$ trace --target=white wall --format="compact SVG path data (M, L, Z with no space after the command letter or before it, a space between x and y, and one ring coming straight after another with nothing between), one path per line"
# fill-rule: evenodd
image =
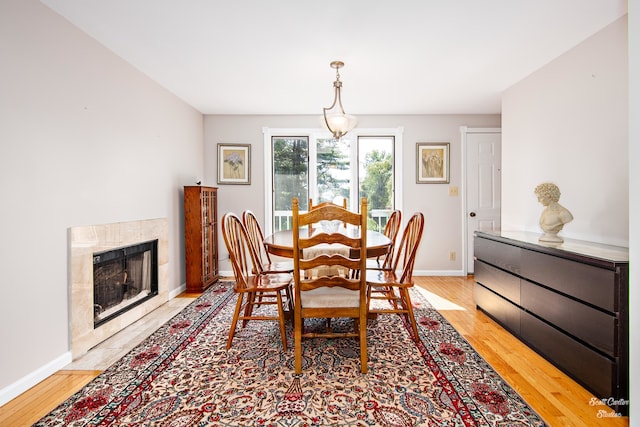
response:
M68 228L73 226L165 217L169 220L170 289L179 289L184 282L182 199L181 186L192 183L203 171L203 119L200 113L184 103L35 0L3 0L0 9L0 145L0 243L2 250L0 258L0 403L62 367L69 357Z
M640 271L636 266L640 265L640 221L637 214L640 204L640 169L636 166L640 163L640 120L636 119L640 116L640 0L628 0L629 56L629 123L630 127L629 144L629 164L635 164L636 167L630 168L630 258L630 287L629 291L630 307L640 307L640 292L638 288L640 281ZM640 310L630 310L630 360L635 361L640 360ZM640 402L640 364L631 362L630 371L630 402ZM637 404L631 407L631 426L640 425L640 410Z
M640 425L637 406L637 386L640 382L640 371L638 367L640 332L640 314L632 308L640 306L640 294L637 287L640 279L636 266L640 263L638 218L640 169L628 166L640 163L640 130L637 118L640 113L639 49L640 43L640 0L629 1L629 35L625 16L508 90L503 97L503 179L502 220L512 229L527 229L539 231L537 223L542 208L531 191L538 183L548 180L556 182L562 191L561 203L573 212L575 220L565 226L561 235L630 247L629 306L630 376L631 426Z
M533 193L535 186L546 181L556 182L562 193L560 203L572 212L575 220L564 226L562 236L624 246L628 246L629 225L628 182L628 116L627 21L623 17L506 91L503 97L503 157L502 224L504 230L527 230L539 232L538 219L543 208Z
M420 211L425 214L425 231L414 269L415 274L461 274L463 270L462 261L462 191L459 196L449 196L449 185L462 188L461 175L461 143L460 126L465 125L472 127L500 127L500 115L423 115L389 116L358 116L358 128L404 128L402 153L403 169L401 173L403 192L403 223L415 212ZM251 185L221 185L219 192L219 215L229 211L239 213L248 208L256 213L260 221L264 222L264 205L267 192L264 186L264 166L263 127L278 128L320 128L321 113L317 116L241 116L213 115L205 116L205 182L214 184L217 179L216 159L218 143L236 143L251 144ZM416 142L451 142L450 184L416 184ZM231 272L228 261L221 261L221 270ZM456 251L459 257L454 261L449 260L449 251ZM224 243L220 238L220 253L227 253Z

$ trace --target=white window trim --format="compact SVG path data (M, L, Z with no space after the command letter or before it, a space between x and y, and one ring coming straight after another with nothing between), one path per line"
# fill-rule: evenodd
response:
M272 209L273 197L271 193L273 190L273 171L271 162L272 154L272 136L279 136L287 137L304 136L309 137L310 142L318 138L330 138L331 136L327 130L322 128L275 128L263 127L264 161L264 185L265 197L264 216L265 220L264 229L265 234L270 235L273 229ZM397 209L403 209L403 204L402 197L403 191L402 186L403 156L403 127L398 127L394 128L357 128L349 132L346 137L356 141L358 136L366 136L370 137L379 136L390 136L394 137L394 205ZM352 144L353 148L357 144Z

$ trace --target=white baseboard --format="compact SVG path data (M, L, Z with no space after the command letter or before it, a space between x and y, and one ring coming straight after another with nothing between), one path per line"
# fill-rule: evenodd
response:
M413 276L465 276L464 272L461 270L414 270ZM233 277L233 271L220 271L220 277Z
M18 396L43 380L54 374L73 361L72 356L72 352L69 351L50 362L44 366L22 378L10 385L0 390L0 407ZM179 287L168 292L168 298L172 299L186 290L186 282Z
M169 300L170 300L176 297L180 294L186 291L186 283L183 283L177 288L169 291L168 296Z
M413 276L465 276L464 272L461 270L413 270Z
M72 362L72 354L70 350L40 368L6 387L0 390L0 407L45 379L62 369L67 365Z

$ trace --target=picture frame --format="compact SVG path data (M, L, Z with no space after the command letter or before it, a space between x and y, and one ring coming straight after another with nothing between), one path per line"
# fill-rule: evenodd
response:
M450 161L450 143L446 142L423 143L419 142L415 145L417 150L416 157L416 182L420 184L423 183L449 183L450 177L449 169Z
M229 144L219 143L217 156L218 162L218 184L231 184L250 185L250 172L251 150L250 144Z

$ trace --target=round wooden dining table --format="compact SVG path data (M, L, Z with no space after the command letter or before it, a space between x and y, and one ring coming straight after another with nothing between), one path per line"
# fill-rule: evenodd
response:
M293 230L284 230L275 233L266 237L264 242L268 252L274 255L289 258L293 258ZM372 258L383 256L389 252L391 245L391 240L382 233L375 231L367 230L367 257ZM354 237L358 237L353 233L359 233L359 230L351 229L346 229L338 231ZM300 237L307 237L308 233L308 228L300 228Z

